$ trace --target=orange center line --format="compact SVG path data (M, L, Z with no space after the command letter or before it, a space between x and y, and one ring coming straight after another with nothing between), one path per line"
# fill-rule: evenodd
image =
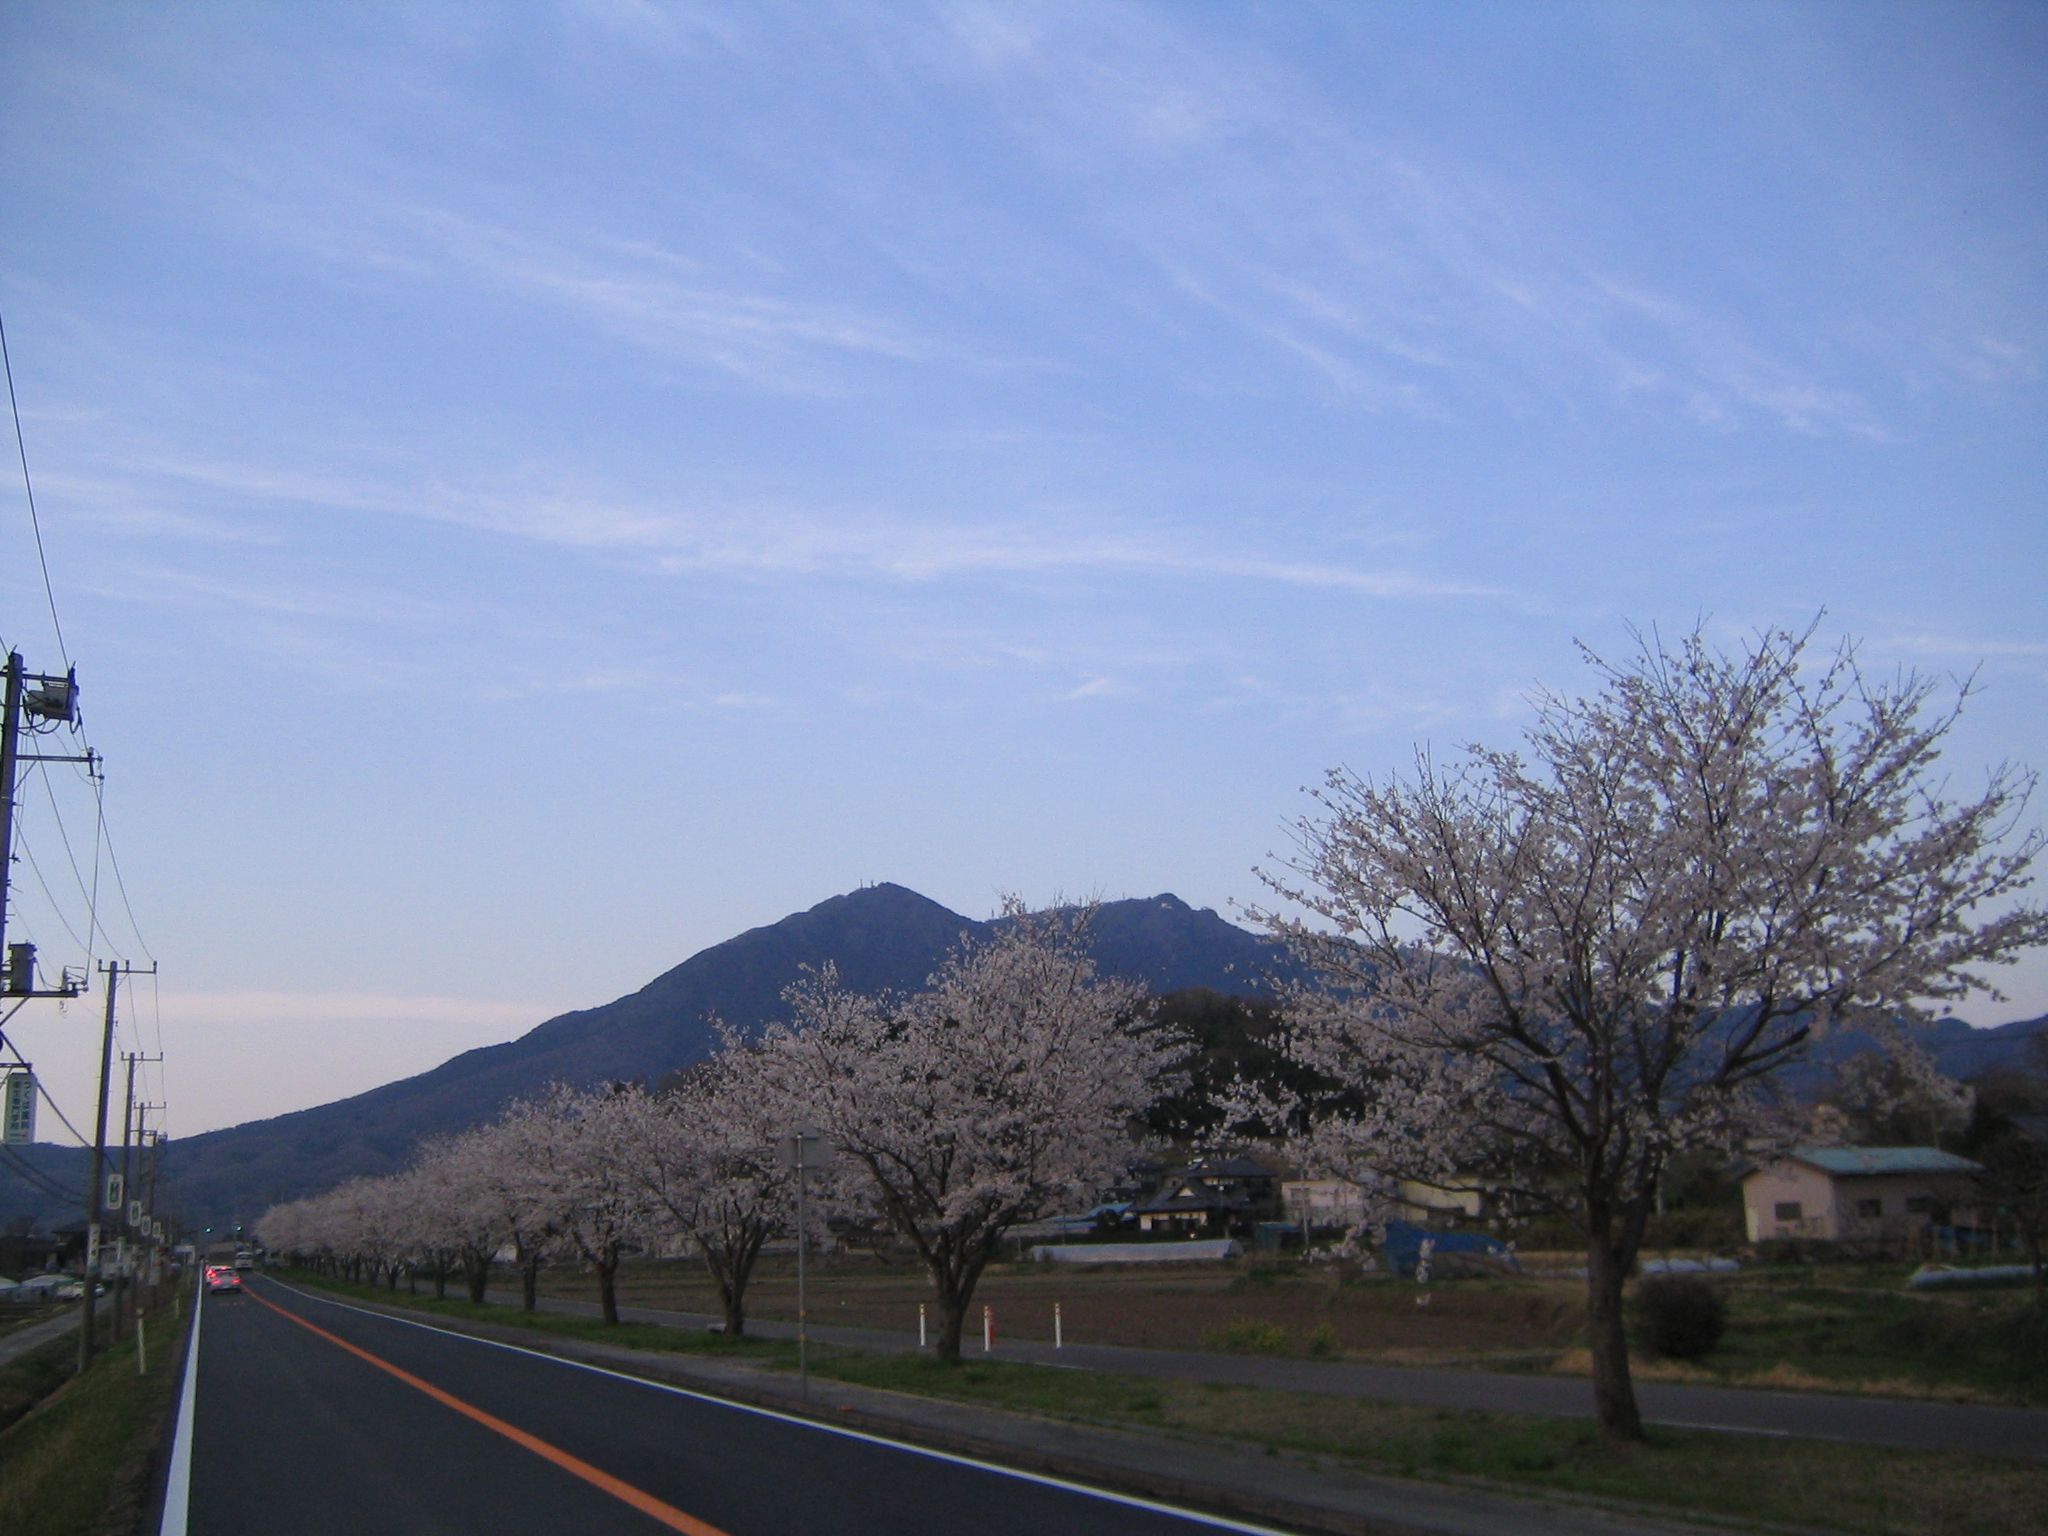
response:
M316 1325L251 1291L245 1292L262 1305L469 1418L686 1536L728 1536L722 1530L687 1514L555 1446L468 1403L364 1349Z

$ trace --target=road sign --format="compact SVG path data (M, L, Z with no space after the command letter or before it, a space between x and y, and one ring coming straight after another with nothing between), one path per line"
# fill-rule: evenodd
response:
M814 1127L802 1124L793 1132L778 1138L778 1152L782 1167L790 1170L817 1171L826 1167L838 1149Z
M4 1098L0 1098L0 1142L9 1145L25 1145L34 1141L37 1091L31 1068L23 1067L9 1072L5 1080Z

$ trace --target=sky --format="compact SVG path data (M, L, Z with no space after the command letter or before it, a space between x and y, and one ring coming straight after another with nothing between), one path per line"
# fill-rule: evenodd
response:
M1632 626L1736 645L1768 625L1858 640L1865 665L1976 681L1943 763L1960 793L2000 761L2047 766L2048 9L2027 5L1502 4L121 4L24 0L0 9L0 297L61 646L19 481L0 480L0 636L42 672L77 663L88 739L105 758L105 835L76 770L51 766L25 785L14 927L54 965L116 956L139 965L119 1026L173 1135L330 1101L633 990L703 947L867 882L896 881L976 917L1001 899L1174 894L1227 913L1252 902L1327 768L1398 772L1419 745L1512 744L1538 687L1587 687L1575 642L1624 653ZM7 1030L75 1121L92 1095L98 998L30 1004ZM2035 958L1961 1013L1988 1025L2048 1012L2048 962Z

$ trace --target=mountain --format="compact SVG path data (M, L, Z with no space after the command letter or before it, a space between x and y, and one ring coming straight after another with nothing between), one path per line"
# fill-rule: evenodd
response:
M251 1221L271 1204L331 1187L351 1177L397 1172L423 1137L452 1133L489 1119L509 1100L562 1080L577 1084L661 1076L702 1058L715 1044L714 1018L748 1031L779 1014L782 991L808 967L833 962L847 986L862 991L917 989L963 937L983 936L992 929L896 884L881 884L851 892L707 948L623 998L548 1020L514 1041L462 1053L428 1072L329 1104L178 1140L164 1150L169 1205L196 1227ZM1199 986L1224 994L1261 993L1294 974L1278 944L1168 895L1101 904L1088 933L1090 951L1103 973L1136 980L1158 994ZM53 1196L49 1184L80 1191L86 1182L85 1152L45 1143L0 1151L0 1223L32 1214L46 1227L76 1221L78 1202ZM2023 1065L2047 1018L1983 1030L1950 1018L1914 1030L1947 1075L1967 1078L1994 1065ZM1809 1064L1788 1075L1794 1091L1810 1091L1828 1067L1876 1042L1847 1032L1822 1043Z
M452 1133L489 1119L508 1101L559 1080L579 1084L660 1076L702 1058L715 1046L715 1019L749 1032L780 1012L782 991L807 967L833 962L846 985L861 992L919 989L963 937L983 936L991 929L897 884L861 888L705 949L626 997L548 1020L516 1040L463 1053L429 1071L329 1104L179 1140L165 1147L164 1175L188 1224L217 1226L251 1220L271 1204L331 1187L349 1178L401 1169L422 1137ZM1102 972L1138 981L1157 992L1202 985L1224 992L1258 992L1267 969L1286 964L1275 944L1169 895L1102 904L1089 931L1089 948ZM0 1220L32 1212L48 1225L75 1219L71 1211L0 1163ZM41 1145L23 1151L47 1181L82 1189L86 1174L80 1149Z
M1953 1016L1907 1026L1907 1033L1945 1076L1964 1082L1994 1067L2039 1069L2032 1054L2036 1037L2048 1037L2048 1016L1981 1029ZM1833 1033L1813 1046L1804 1060L1780 1074L1780 1080L1795 1093L1806 1094L1819 1087L1828 1072L1858 1054L1883 1048L1877 1038L1867 1031L1856 1029Z

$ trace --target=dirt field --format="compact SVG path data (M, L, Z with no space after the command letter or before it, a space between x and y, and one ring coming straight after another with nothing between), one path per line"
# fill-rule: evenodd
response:
M1243 1265L1078 1271L1033 1265L992 1267L977 1290L976 1305L992 1305L999 1337L1050 1340L1057 1301L1067 1341L1167 1348L1225 1348L1233 1325L1262 1324L1285 1331L1285 1342L1269 1333L1256 1347L1275 1352L1315 1352L1392 1363L1495 1362L1553 1355L1573 1343L1583 1324L1583 1283L1466 1281L1430 1287L1427 1306L1417 1306L1417 1287L1382 1280L1340 1283L1327 1269L1300 1274ZM930 1300L922 1271L863 1258L833 1260L811 1275L812 1312L815 1321L914 1332L920 1303ZM621 1304L716 1313L716 1297L695 1266L665 1263L634 1266L621 1274ZM794 1320L797 1305L793 1271L779 1263L758 1276L748 1296L750 1316ZM594 1300L594 1283L565 1271L544 1282L543 1293ZM978 1310L969 1332L979 1332Z

